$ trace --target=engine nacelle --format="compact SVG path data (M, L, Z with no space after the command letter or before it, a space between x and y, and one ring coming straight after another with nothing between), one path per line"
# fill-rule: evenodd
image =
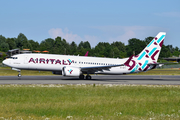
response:
M81 72L80 68L74 67L63 67L62 71L62 75L65 76L80 76Z

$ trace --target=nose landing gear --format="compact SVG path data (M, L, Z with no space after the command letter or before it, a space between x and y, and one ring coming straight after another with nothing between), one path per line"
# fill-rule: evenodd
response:
M19 72L18 77L21 77L21 71L17 71Z
M18 72L19 72L18 76L19 78L23 75L21 75L21 70L20 69L12 68L12 70L14 70Z

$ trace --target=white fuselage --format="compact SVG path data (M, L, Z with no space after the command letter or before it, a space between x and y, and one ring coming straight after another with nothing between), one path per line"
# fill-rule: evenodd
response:
M128 58L122 59L105 58L95 57L80 56L64 55L45 54L20 54L18 55L14 55L10 60L10 58L3 61L4 64L12 68L28 70L49 71L59 71L61 72L63 67L67 66L70 67L82 68L83 67L93 67L102 66L115 65L124 64L124 62L126 62ZM103 74L126 74L130 73L127 66L119 66L117 67L113 67L109 69L106 70L106 69L94 72L94 73Z

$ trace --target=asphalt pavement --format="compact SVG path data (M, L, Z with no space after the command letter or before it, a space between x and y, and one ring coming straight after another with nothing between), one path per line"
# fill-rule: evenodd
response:
M180 85L180 76L148 76L142 75L144 76L136 75L93 75L91 80L79 80L79 78L77 77L73 77L55 76L23 76L20 78L19 78L16 76L0 76L0 84L131 84L150 85Z

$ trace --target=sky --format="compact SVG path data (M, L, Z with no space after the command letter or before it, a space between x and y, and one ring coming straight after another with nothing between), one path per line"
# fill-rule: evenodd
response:
M89 41L92 47L96 46L100 42L107 42L111 43L116 41L120 41L127 45L129 39L136 38L142 40L150 36L154 37L160 32L166 32L165 45L173 45L173 47L180 47L179 40L180 42L180 0L0 0L1 7L0 8L0 35L11 38L17 37L19 33L22 33L29 39L40 42L48 38L55 38L59 36L65 39L70 43L74 40L78 45L82 41Z

